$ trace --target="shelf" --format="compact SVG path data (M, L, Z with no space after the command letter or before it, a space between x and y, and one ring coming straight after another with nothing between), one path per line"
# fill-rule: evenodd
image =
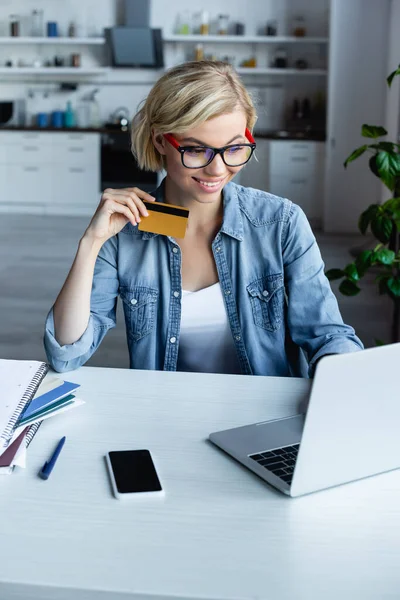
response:
M269 68L235 67L235 70L240 74L251 74L273 75L296 76L327 76L327 70L323 69L313 69L311 68L303 69L283 68L285 69L273 68Z
M2 67L0 70L0 75L61 75L59 76L68 75L75 75L79 76L84 75L101 75L108 72L110 68L94 68L60 67L43 67L39 68L29 67Z
M177 34L173 35L164 36L163 41L168 42L199 43L197 42L210 43L262 43L281 44L285 43L296 44L328 44L328 37L314 37L274 36L252 36L230 35L201 35L185 34L179 35Z
M103 45L105 42L105 38L101 37L86 38L62 37L4 37L0 37L0 44L20 45L29 44L37 44L60 45Z

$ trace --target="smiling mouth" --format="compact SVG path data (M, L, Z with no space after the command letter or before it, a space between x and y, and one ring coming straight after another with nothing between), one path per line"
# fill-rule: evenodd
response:
M209 181L202 180L198 178L193 177L195 180L203 185L212 189L212 188L217 187L222 183L223 179L216 181L211 182Z

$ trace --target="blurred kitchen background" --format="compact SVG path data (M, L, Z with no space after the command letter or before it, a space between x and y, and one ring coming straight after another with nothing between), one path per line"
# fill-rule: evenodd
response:
M21 0L1 0L0 13L0 358L44 359L42 340L44 320L67 274L79 240L106 187L136 186L151 191L163 176L140 171L129 150L129 121L163 70L186 60L220 59L233 63L255 100L259 117L255 127L258 160L252 160L237 177L237 182L289 198L303 208L315 232L327 268L343 266L354 259L350 253L369 241L356 232L359 215L365 207L389 197L361 159L345 171L342 164L352 150L363 143L360 132L362 122L385 126L393 141L399 134L399 83L395 80L389 94L384 79L400 63L400 0L246 0L204 0L190 7L185 0ZM390 302L377 294L372 276L363 285L363 293L352 299L336 294L345 320L352 325L367 346L374 346L376 338L390 341ZM117 325L88 364L127 368L128 359L121 311Z

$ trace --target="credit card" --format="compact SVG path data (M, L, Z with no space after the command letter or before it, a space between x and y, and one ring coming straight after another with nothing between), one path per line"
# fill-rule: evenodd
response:
M187 226L189 213L189 209L169 204L157 202L145 202L144 203L149 214L148 217L141 216L141 220L138 226L139 230L180 238L184 238Z

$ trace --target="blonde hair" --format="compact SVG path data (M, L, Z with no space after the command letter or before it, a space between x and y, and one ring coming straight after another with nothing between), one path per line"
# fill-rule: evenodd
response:
M165 160L155 147L152 140L152 129L157 130L161 133L182 133L201 124L210 119L233 111L239 107L245 112L248 128L252 130L257 119L255 107L251 98L234 68L226 62L205 60L187 62L170 69L157 81L132 121L131 136L131 150L141 168L150 171L157 171L165 167Z

